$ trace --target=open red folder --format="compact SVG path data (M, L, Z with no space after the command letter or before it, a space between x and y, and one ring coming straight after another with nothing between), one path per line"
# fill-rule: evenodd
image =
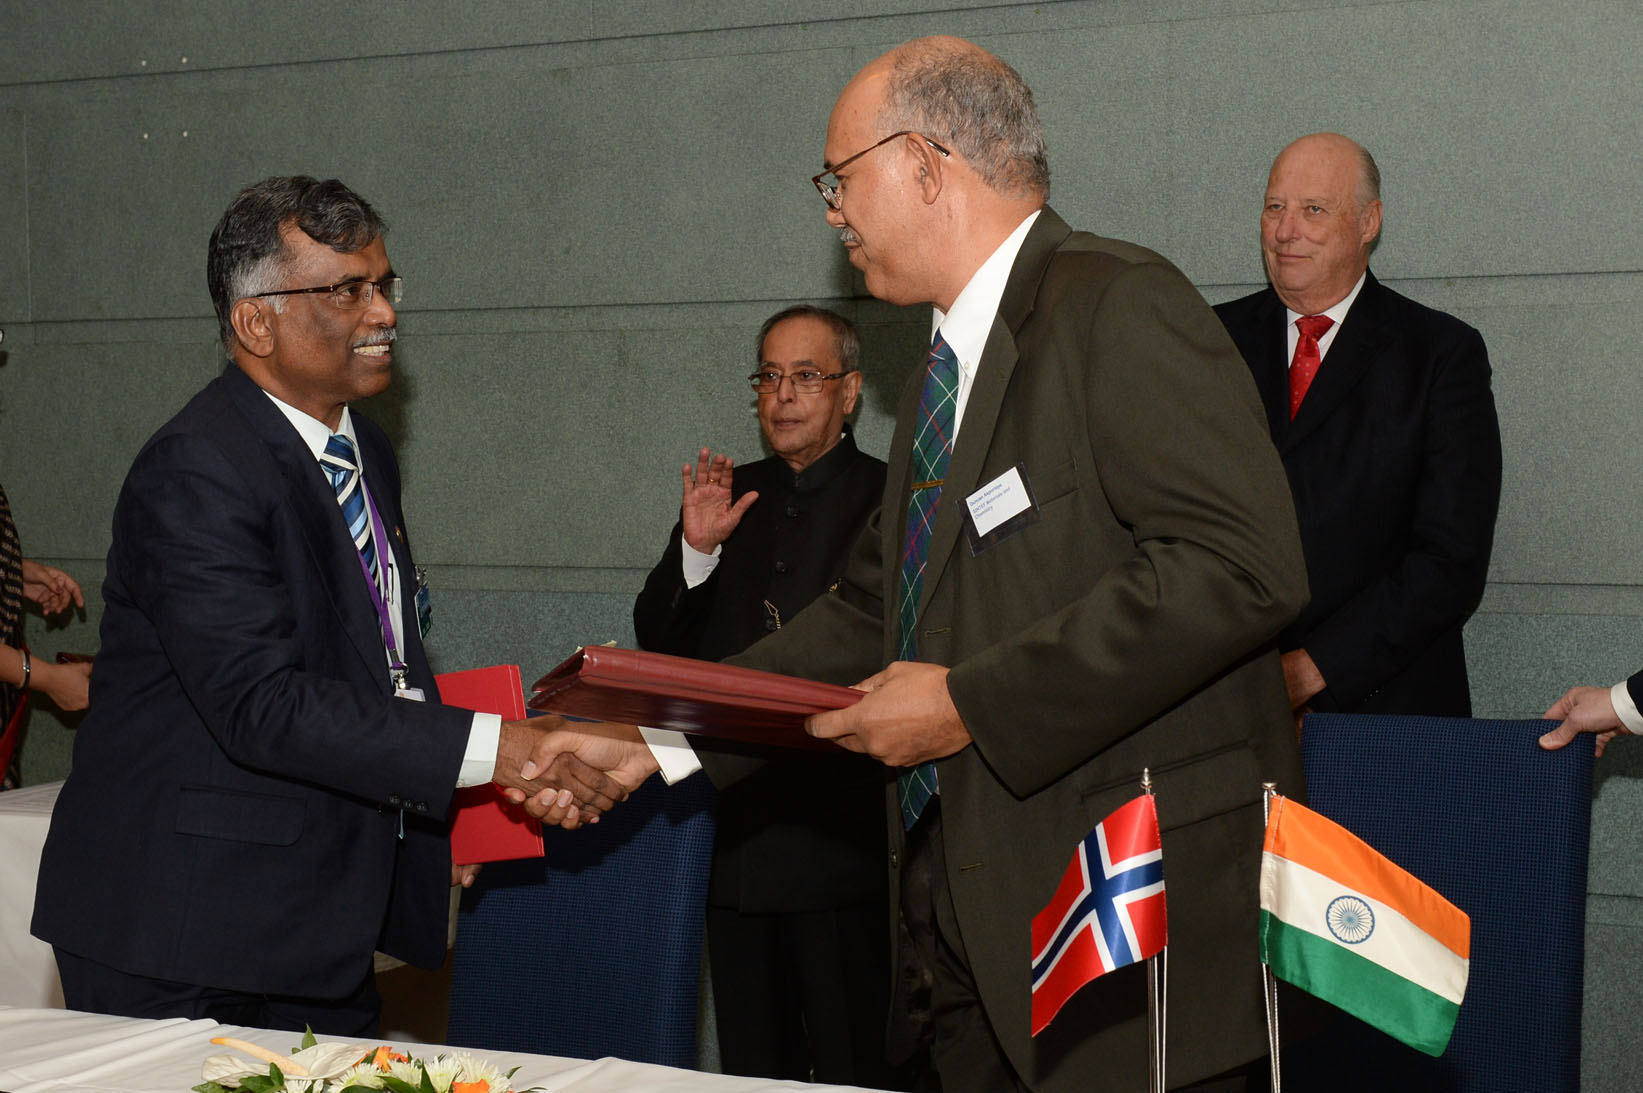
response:
M450 830L453 862L469 864L544 856L544 846L540 822L528 816L522 808L507 801L499 787L491 783L456 790ZM435 679L442 703L480 712L498 714L506 720L520 720L526 717L520 668L514 664L440 674Z
M534 684L530 708L582 717L793 748L836 751L836 744L809 736L802 726L809 715L853 705L864 693L851 688L690 658L603 646L589 646L579 651Z

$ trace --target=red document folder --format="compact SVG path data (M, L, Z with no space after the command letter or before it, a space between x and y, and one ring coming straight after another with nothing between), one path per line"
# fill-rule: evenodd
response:
M450 834L453 860L460 865L544 856L544 846L540 822L529 817L520 807L509 803L495 784L457 789L452 814ZM435 678L442 703L481 712L498 714L506 720L520 720L526 717L520 670L515 664L440 674Z
M803 723L809 715L853 705L863 693L847 687L688 658L603 646L585 647L535 683L530 707L569 715L785 747L835 751L837 745L805 734Z

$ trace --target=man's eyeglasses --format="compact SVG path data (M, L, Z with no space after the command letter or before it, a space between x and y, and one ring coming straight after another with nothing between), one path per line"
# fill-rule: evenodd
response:
M854 369L828 374L812 369L805 369L790 373L783 373L774 369L764 369L751 374L748 379L753 390L761 394L778 392L783 381L790 381L798 394L815 394L822 390L826 382L840 379L850 374Z
M838 177L837 172L876 149L902 136L916 135L944 157L951 157L948 149L915 131L904 130L892 133L874 144L813 177L812 181L826 203L835 210L842 210L842 182Z
M333 306L343 310L360 310L370 306L377 292L381 293L390 304L398 305L402 299L403 281L400 276L389 276L378 281L360 280L349 280L334 285L284 290L275 290L251 295L259 297L305 294L324 295Z

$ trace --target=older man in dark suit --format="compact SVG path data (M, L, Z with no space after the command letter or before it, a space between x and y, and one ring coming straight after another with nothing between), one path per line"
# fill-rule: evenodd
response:
M1261 219L1261 242L1270 288L1216 308L1255 377L1295 501L1312 601L1281 638L1286 681L1297 717L1306 710L1469 716L1471 707L1461 630L1485 586L1501 484L1501 448L1484 341L1473 327L1383 287L1367 269L1382 218L1379 172L1367 150L1340 134L1320 133L1298 139L1279 154L1270 172Z
M1154 772L1169 889L1170 1027L1169 1080L1243 1089L1246 1065L1267 1051L1255 938L1262 780L1299 791L1302 779L1274 641L1307 596L1292 506L1246 370L1206 303L1169 261L1139 246L1074 231L1047 206L1048 162L1032 93L1011 67L967 41L937 37L910 42L869 63L844 89L829 118L820 188L832 224L872 295L896 304L933 305L931 356L902 395L882 508L858 544L840 588L738 658L738 663L862 686L868 693L855 707L813 718L809 730L902 770L890 801L893 873L915 945L908 967L930 983L928 1042L942 1090L1142 1088L1148 1071L1142 968L1121 969L1084 988L1042 1035L1030 1036L1030 919L1050 899L1077 842L1136 790L1143 766ZM702 756L715 781L733 773L717 756ZM606 763L636 768L616 745Z
M891 1088L898 1080L885 1061L883 1016L888 1000L888 939L881 927L886 888L886 834L878 808L886 772L878 763L840 751L837 755L794 754L725 789L719 800L706 920L720 1060L726 1073ZM770 316L759 331L752 382L761 431L772 456L741 466L704 448L684 470L681 515L633 607L635 634L644 649L711 660L725 659L779 628L839 581L852 545L882 498L886 464L858 449L848 422L861 390L859 336L849 319L820 307L798 304Z
M448 886L466 873L452 866L445 817L455 786L492 781L535 791L516 771L534 746L545 760L566 743L547 723L511 722L440 705L421 641L425 586L413 564L401 509L399 470L386 436L348 403L383 391L389 382L400 281L388 261L377 212L337 181L274 177L240 192L212 234L207 275L230 365L141 448L115 509L99 656L71 773L57 801L41 864L32 932L54 946L69 1008L145 1017L203 1017L258 1026L371 1036L378 1018L373 949L432 967L445 955ZM607 807L622 789L563 754L551 760L555 780L581 775L595 807ZM548 819L578 821L568 786L545 798Z

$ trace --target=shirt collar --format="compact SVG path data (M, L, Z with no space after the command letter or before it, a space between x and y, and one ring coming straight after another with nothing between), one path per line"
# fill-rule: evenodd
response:
M1366 281L1367 268L1349 293L1335 305L1317 314L1325 315L1333 320L1332 330L1343 322L1352 305L1355 301ZM1292 326L1304 314L1289 309L1286 304L1286 322Z
M1022 221L975 272L956 298L950 310L933 309L932 339L939 330L966 372L973 372L982 354L1013 266L1027 234L1042 211L1036 210Z
M320 459L331 436L332 432L326 424L281 400L265 390L264 393L294 427L316 460ZM358 443L353 427L349 408L344 406L336 432L346 436L355 445L357 465L363 470L363 455L358 453Z

